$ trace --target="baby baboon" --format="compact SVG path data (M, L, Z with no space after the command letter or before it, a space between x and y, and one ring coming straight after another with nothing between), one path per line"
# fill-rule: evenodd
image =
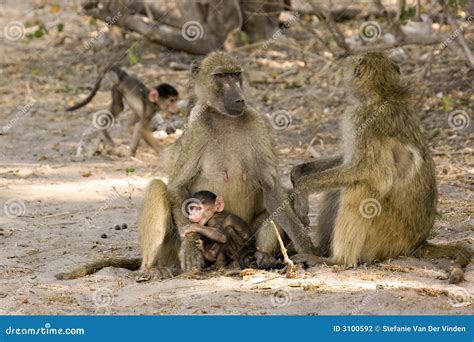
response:
M154 114L161 109L173 113L177 113L176 101L178 97L178 92L173 86L163 83L153 88L149 89L138 79L129 75L123 70L117 66L105 67L100 74L90 94L81 102L65 109L68 111L73 111L82 107L89 103L95 96L101 84L103 77L107 74L114 84L111 91L112 99L112 103L110 109L111 113L115 119L124 109L124 100L130 107L135 115L130 125L134 125L132 139L130 145L130 154L134 156L138 147L141 137L158 153L160 149L156 141L153 137L149 126ZM101 131L105 140L110 146L114 146L113 140L106 129Z
M222 267L233 261L237 261L241 264L246 260L245 268L249 267L249 261L252 256L248 253L254 254L252 260L258 258L259 262L256 266L261 269L273 268L277 265L283 267L284 265L268 254L255 250L252 231L249 225L239 217L224 210L225 204L222 196L218 196L209 191L199 191L185 201L187 214L191 223L184 227L181 234L183 240L188 234L197 233L201 236L196 242L199 250L201 251L205 261L210 264Z
M343 155L296 166L291 173L292 182L303 196L297 199L294 207L301 217L307 214L307 194L311 192L327 191L318 222L319 244L319 254L329 253L329 260L316 257L302 256L314 262L325 261L350 266L411 254L440 255L433 252L436 248L426 242L435 219L437 194L434 163L409 100L410 89L400 81L400 68L382 53L372 52L364 55L356 60L351 81L351 89L356 101L355 106L346 111L342 120ZM444 255L456 259L449 282L459 282L462 278L462 267L466 266L470 258L470 251L464 248L443 248Z
M224 211L224 200L222 196L218 196L209 191L198 191L185 201L187 204L185 209L191 223L183 227L181 234L183 240L188 235L192 233L198 233L201 237L195 242L201 252L205 261L213 263L220 267L224 266L231 260L238 260L239 252L243 249L252 245L252 233L248 224L239 217L228 212Z

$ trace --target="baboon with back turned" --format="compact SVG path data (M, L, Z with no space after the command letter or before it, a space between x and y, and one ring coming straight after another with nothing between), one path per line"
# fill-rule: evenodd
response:
M426 242L434 223L437 199L437 191L434 162L421 131L410 100L410 89L400 80L400 68L382 53L370 52L356 59L350 84L356 102L355 106L346 111L342 119L343 153L337 156L300 165L291 170L291 178L297 193L303 194L296 199L295 209L300 217L306 216L308 208L307 193L326 191L319 218L318 226L319 242L318 251L321 256L329 255L330 259L313 256L301 256L296 260L306 260L310 263L325 262L350 266L413 254L418 256L451 257L455 261L448 281L456 283L463 279L463 268L469 263L471 252L460 245L435 246Z

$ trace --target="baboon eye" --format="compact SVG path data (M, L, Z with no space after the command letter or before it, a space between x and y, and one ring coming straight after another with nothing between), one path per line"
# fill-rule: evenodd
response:
M217 73L213 75L216 77L223 77L226 75L223 73Z
M241 74L241 72L234 72L233 75L237 77L239 77Z
M400 66L398 64L394 64L395 69L399 75L401 73Z

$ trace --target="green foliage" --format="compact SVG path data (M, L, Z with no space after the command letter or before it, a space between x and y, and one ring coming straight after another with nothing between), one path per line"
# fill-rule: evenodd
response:
M449 0L448 6L449 5L451 11L455 17L457 17L458 11L461 10L466 10L467 2L467 0Z
M445 96L442 98L443 110L446 112L450 112L452 107L451 106L451 101L449 97Z
M249 38L247 34L245 32L241 31L240 34L240 38L239 36L240 42L242 45L246 45L249 44Z
M38 75L42 74L44 70L43 69L42 67L38 66L33 66L30 71L32 75Z
M79 91L78 87L72 86L68 84L70 83L64 83L65 92L69 94L70 95L76 95L80 92Z
M58 22L57 27L58 32L63 32L64 28L64 24L63 23L59 23Z
M48 33L48 32L44 24L40 24L38 28L32 33L28 33L27 36L30 39L36 38L40 38L44 36L44 35Z
M411 6L407 8L403 8L403 10L400 16L400 19L403 20L408 20L412 18L416 15L416 6Z
M127 177L129 173L131 173L135 172L135 168L131 167L129 168L127 168L126 171Z
M131 49L128 49L127 52L127 58L130 65L132 66L138 63L138 58Z
M440 134L441 133L441 129L439 128L434 128L431 132L431 137L434 138Z

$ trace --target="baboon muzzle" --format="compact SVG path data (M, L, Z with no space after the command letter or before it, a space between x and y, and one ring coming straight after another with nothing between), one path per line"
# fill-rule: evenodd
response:
M242 95L240 88L236 85L232 85L224 91L223 98L224 106L226 110L229 115L237 116L241 115L245 108L245 100Z

